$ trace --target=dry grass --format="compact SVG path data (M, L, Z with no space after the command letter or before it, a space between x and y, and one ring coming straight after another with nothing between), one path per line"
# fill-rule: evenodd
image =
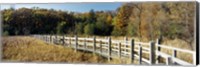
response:
M162 43L165 45L174 47L187 50L192 50L193 52L192 48L194 48L190 46L192 45L190 45L186 42L182 40L178 39L171 40L165 39L166 40ZM193 58L192 54L183 52L177 51L177 58L178 58L191 63L193 62ZM166 53L172 55L172 53L173 51L168 49L162 48L161 47L161 51ZM194 43L193 46L195 45Z
M93 53L89 53L79 52L79 51L75 53L73 49L72 49L57 45L48 44L44 42L43 41L28 37L19 36L16 36L12 37L3 37L2 41L3 43L3 56L2 60L4 61L15 62L59 62L76 63L107 63L107 59L104 58L100 56L92 54Z
M95 55L91 53L80 52L75 53L73 49L64 47L63 46L48 44L44 42L43 41L28 37L16 36L14 37L4 37L2 43L3 41L3 61L11 61L34 62L59 62L78 63L97 63L116 64L130 64L130 60L128 60L112 59L111 62L108 62L107 59L97 55ZM191 50L191 48L189 44L184 41L179 39L169 40L170 39L165 39L163 43L164 45L175 47L183 49ZM187 53L179 52L178 50L177 55L177 57L188 62L192 63L192 55ZM171 55L172 54L172 50L162 48L161 51L163 52ZM123 37L112 37L112 39L118 40L118 39L122 40L125 38ZM143 54L143 58L144 57L148 59L149 55L150 54ZM97 36L97 38L104 38L106 37ZM139 41L139 38L133 38L137 41ZM138 62L139 61L135 60L135 64L138 64ZM163 62L166 60L162 59ZM130 38L131 37L127 38L130 39Z

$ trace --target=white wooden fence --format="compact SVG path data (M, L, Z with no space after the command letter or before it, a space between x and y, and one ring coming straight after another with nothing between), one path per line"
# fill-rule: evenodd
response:
M108 62L109 61L113 58L123 59L124 58L129 58L131 63L133 63L138 60L139 64L161 64L161 62L159 58L165 58L166 61L165 62L166 65L172 65L176 64L183 65L196 65L196 53L197 52L188 50L172 47L171 47L159 44L160 43L158 39L156 43L152 41L148 43L139 42L135 42L134 39L128 40L126 37L125 40L113 40L109 37L104 39L94 38L96 37L91 38L87 38L75 36L76 37L70 37L54 35L33 35L33 37L43 40L49 43L57 44L61 44L64 46L71 47L75 49L75 51L80 50L88 51L99 54L108 58ZM190 53L191 54L193 59L193 63L190 63L178 58L177 57L177 51L188 53ZM169 49L173 51L173 54L171 55L168 54L160 51L161 48ZM149 57L147 58L144 57L143 54L149 54ZM147 47L144 47L145 46Z

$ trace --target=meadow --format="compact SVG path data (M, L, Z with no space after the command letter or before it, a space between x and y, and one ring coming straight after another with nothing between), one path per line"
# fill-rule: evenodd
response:
M42 62L65 63L106 63L105 58L101 57L102 56L95 55L91 53L78 52L74 52L74 50L70 48L64 47L59 45L55 45L46 43L45 42L34 38L23 36L14 36L10 37L3 37L2 41L3 43L3 56L2 61L5 62Z

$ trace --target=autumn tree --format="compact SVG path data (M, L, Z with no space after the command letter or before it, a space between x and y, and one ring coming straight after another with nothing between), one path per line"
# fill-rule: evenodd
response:
M114 28L112 34L115 35L126 35L126 31L127 33L126 29L128 22L129 17L132 10L132 7L126 4L124 5L118 9L117 15L114 20L115 20L114 24Z
M169 39L176 39L176 38L184 40L190 44L192 48L193 47L192 43L194 42L194 25L195 19L194 21L195 15L195 2L163 2L157 3L151 2L153 3L125 3L116 10L110 11L95 11L92 9L88 12L83 13L75 12L71 12L51 9L47 9L36 7L31 8L7 9L2 10L3 23L2 28L3 26L3 34L8 35L18 35L41 34L74 34L78 33L80 35L86 34L89 35L100 35L105 36L110 35L121 36L125 36L130 35L128 36L139 37L141 41L143 39L154 40L160 37L163 37Z

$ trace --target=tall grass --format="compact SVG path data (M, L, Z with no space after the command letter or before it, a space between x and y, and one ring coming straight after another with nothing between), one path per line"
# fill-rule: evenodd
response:
M92 54L92 53L74 52L74 50L70 48L67 48L62 46L50 44L43 42L43 41L28 37L16 36L12 37L3 37L2 41L3 43L3 56L2 61L17 62L57 62L74 63L107 63L107 59L104 58L100 56Z

